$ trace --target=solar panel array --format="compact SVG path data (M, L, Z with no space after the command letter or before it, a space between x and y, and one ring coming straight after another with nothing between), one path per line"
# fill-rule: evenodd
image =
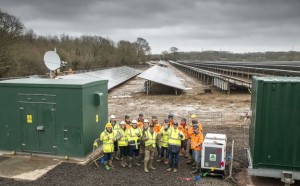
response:
M171 69L166 68L158 66L153 66L138 76L138 77L154 82L164 85L182 90L184 90L186 89L182 82L179 79L173 72Z
M99 80L108 80L108 90L109 90L117 86L134 77L142 72L141 70L140 70L125 66L121 67L119 67L101 70L88 72L84 73L67 75L63 76L58 76L57 79L75 79L73 80L80 79L94 79L92 78Z

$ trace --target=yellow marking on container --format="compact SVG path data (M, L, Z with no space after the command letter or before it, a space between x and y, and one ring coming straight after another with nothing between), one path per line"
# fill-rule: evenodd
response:
M99 119L99 117L97 113L96 115L96 123L98 123Z
M32 115L27 115L27 123L32 123Z

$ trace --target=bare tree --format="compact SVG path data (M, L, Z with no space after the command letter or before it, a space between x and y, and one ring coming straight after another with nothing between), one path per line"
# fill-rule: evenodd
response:
M171 53L172 51L173 55L173 60L176 61L175 55L178 51L178 48L174 47L171 47L170 50Z
M13 60L12 59L14 51L14 46L16 42L20 39L20 37L24 30L24 25L15 17L7 13L0 10L0 73L1 71L0 76L6 73L9 67L13 66L13 64L11 64Z
M140 61L144 61L143 62L147 60L147 58L151 53L151 46L150 48L149 43L146 39L142 38L138 37L135 43L137 52L137 55Z

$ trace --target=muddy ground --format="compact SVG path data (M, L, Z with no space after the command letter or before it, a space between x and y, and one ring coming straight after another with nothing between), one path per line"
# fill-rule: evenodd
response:
M167 89L163 88L163 92L157 92L159 85L154 85L149 95L144 94L144 84L145 80L137 78L132 79L122 85L111 90L109 94L109 114L114 114L120 122L126 114L136 119L139 113L144 113L145 117L149 118L153 115L157 115L160 123L172 112L175 116L175 120L179 120L182 116L188 118L192 114L197 114L200 118L200 120L203 125L205 134L209 132L226 134L228 139L227 156L231 155L231 141L235 140L234 150L233 173L233 177L237 183L214 177L202 177L199 183L194 181L195 177L191 172L191 167L185 164L186 158L180 158L179 173L170 173L166 172L167 166L154 162L157 171L145 174L142 167L134 167L131 169L121 168L116 161L117 168L113 170L107 171L102 167L98 168L93 164L86 166L82 166L69 163L63 163L38 180L33 182L26 182L0 178L0 185L210 185L214 186L225 185L283 185L278 179L260 178L251 178L247 176L246 168L247 168L246 148L248 147L248 136L249 126L247 122L244 122L245 116L250 107L251 96L246 90L242 91L232 91L231 95L228 95L224 92L214 89L212 89L212 93L205 93L205 90L212 88L210 86L170 66L188 89L188 90L179 95L174 95L174 89ZM229 167L227 163L227 174ZM0 157L0 161L4 159Z

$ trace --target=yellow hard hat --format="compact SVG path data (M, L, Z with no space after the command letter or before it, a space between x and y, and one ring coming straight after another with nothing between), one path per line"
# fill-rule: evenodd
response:
M111 123L107 123L105 127L106 128L112 128L112 124Z
M193 119L197 117L194 113L193 115L191 115L192 120Z

